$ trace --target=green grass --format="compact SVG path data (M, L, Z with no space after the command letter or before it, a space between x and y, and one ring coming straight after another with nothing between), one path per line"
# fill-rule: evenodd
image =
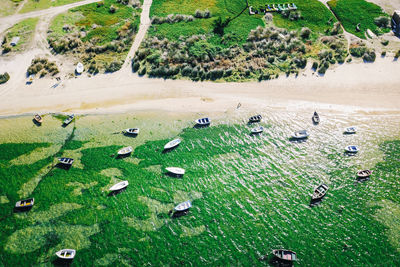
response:
M7 0L3 0L1 1L0 2L0 17L5 16L11 15L14 14L17 8L20 1Z
M14 25L9 29L7 31L6 35L9 43L13 37L17 36L21 37L17 45L11 48L11 51L20 51L25 49L27 44L30 42L33 37L34 32L39 19L40 18L28 18Z
M336 15L346 30L347 31L361 38L366 39L365 34L368 28L376 34L381 34L390 30L388 29L381 30L374 22L374 19L381 16L387 16L387 14L383 12L382 8L375 4L368 2L364 0L332 0L327 3ZM360 24L360 32L356 32L356 27L359 22Z
M81 0L53 0L55 1L49 0L28 0L24 5L20 11L19 13L24 13L38 10L45 9L52 7L64 5L76 2L83 1Z

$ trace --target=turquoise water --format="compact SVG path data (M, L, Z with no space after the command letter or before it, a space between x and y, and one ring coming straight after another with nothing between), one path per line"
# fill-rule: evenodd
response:
M326 115L319 126L312 125L310 118L301 114L277 112L264 115L264 121L260 124L266 128L263 134L251 137L250 130L258 124L246 125L247 113L229 119L222 114L210 128L194 129L189 118L178 121L173 115L165 119L156 118L150 123L141 117L132 118L128 115L78 118L72 140L54 152L65 156L74 155L76 161L70 170L49 169L30 192L25 185L53 160L51 147L64 142L48 134L43 143L33 142L34 137L20 136L10 144L0 144L1 155L12 154L0 157L0 196L10 202L1 204L1 261L5 265L29 266L35 263L48 265L55 261L54 252L63 247L76 248L78 252L73 264L78 266L101 265L183 265L187 266L256 265L272 265L270 251L275 248L286 248L296 251L299 259L296 265L311 266L399 266L400 230L400 200L399 195L400 145L397 126L386 127L387 122L398 122L397 117L348 117L342 114ZM35 197L36 204L28 214L10 214L10 210L22 194ZM327 195L319 205L310 208L310 199L313 189L322 182L330 186ZM193 207L186 216L171 218L169 212L175 205L188 199L192 200ZM107 188L118 180L128 180L130 184L127 190L109 198ZM117 134L114 130L135 124L143 129L136 139ZM298 143L289 141L291 131L307 128L312 136L305 142ZM163 169L169 166L183 167L187 171L182 179L167 176ZM136 149L130 158L118 159L112 157L120 147L131 145ZM370 168L376 170L370 180L362 182L356 180L356 170ZM162 152L163 145L177 136L183 140L178 148L167 153ZM355 143L362 150L355 156L345 155L343 147ZM48 118L50 126L35 130L37 134L59 128L57 120ZM356 125L360 131L355 135L342 135L343 127ZM41 148L23 144L24 140ZM39 149L49 149L48 155ZM17 165L19 161L33 163ZM65 130L72 132L73 125ZM266 254L266 260L260 260Z

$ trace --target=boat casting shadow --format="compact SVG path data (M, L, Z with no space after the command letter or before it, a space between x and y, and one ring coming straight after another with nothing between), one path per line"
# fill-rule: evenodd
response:
M349 132L351 133L347 132L343 132L343 135L352 135L356 133L354 132Z
M272 266L279 267L289 267L293 266L293 263L291 262L284 261L280 259L275 256L272 256L274 257L269 260L269 264Z
M322 198L320 199L311 199L310 204L310 205L308 206L313 207L320 205L322 202Z
M68 171L71 167L72 165L60 163L57 163L55 166L56 168L63 169Z
M121 159L126 158L131 156L131 153L127 153L129 154L119 155L119 153L116 157L116 159Z
M181 211L175 211L174 213L172 209L169 213L170 215L172 212L172 216L170 217L174 218L178 218L186 215L189 213L189 210Z
M108 197L114 196L123 192L127 189L126 187L119 190L113 191L111 191L108 195Z
M206 128L210 127L210 124L202 125L196 124L192 127L196 129Z
M162 152L162 154L168 153L176 149L178 146L177 146L170 148L166 149L165 148Z
M356 179L358 183L359 182L362 182L360 183L365 182L370 180L370 176L364 177L358 177L358 175Z
M38 122L34 119L32 119L33 123L37 126L40 127L41 125L42 124Z
M127 133L123 133L124 136L132 138L135 138L139 135L137 134Z
M65 259L57 258L51 262L54 264L52 265L57 266L70 266L72 264L73 260L74 259Z
M184 176L181 174L177 174L170 172L165 172L164 175L167 176L171 177L172 178L181 178Z
M290 142L295 143L303 143L307 142L307 139L309 138L305 138L297 139L299 138L290 137L289 140Z
M33 206L30 206L26 207L14 207L13 210L14 213L22 213L27 212L31 210Z
M353 157L357 155L357 153L352 152L348 152L346 151L342 154L345 156L349 157Z

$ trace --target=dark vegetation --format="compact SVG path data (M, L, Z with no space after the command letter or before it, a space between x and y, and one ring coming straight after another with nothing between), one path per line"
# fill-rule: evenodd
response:
M49 74L53 76L59 73L59 71L55 62L49 61L48 59L39 57L33 59L30 66L28 67L27 72L28 75L35 74L33 75L39 74L41 78L42 77L47 76L45 75Z
M10 78L10 75L6 72L2 74L0 74L0 84L6 83Z
M358 58L364 58L362 59L366 62L374 62L376 58L376 54L374 50L370 48L368 48L364 42L360 41L358 42L357 42L350 44L350 48L349 50L351 55Z

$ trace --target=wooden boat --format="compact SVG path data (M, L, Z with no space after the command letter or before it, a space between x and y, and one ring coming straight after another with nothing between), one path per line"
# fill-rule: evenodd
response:
M345 147L345 151L349 153L357 153L359 150L357 146L353 145L350 145Z
M308 138L309 134L306 130L301 130L296 132L291 136L296 139L301 139Z
M128 134L135 135L139 134L139 128L127 128L129 129L125 129L124 132L124 133Z
M64 259L71 259L71 260L75 257L76 253L77 252L73 249L63 249L55 253L59 258Z
M281 260L285 261L289 261L292 262L297 260L297 257L295 252L289 250L281 249L276 249L272 251L275 256Z
M35 114L37 115L34 115L34 119L37 123L41 124L43 120L41 116L39 114Z
M129 182L125 180L125 181L120 182L114 185L110 188L108 189L111 191L117 191L127 187L129 184Z
M62 157L64 158L60 158L58 159L61 164L70 165L72 165L74 161L74 159L70 158Z
M118 151L118 155L120 155L121 156L130 154L133 150L131 146L127 146L129 147L125 147L121 149Z
M374 171L370 170L362 170L357 172L357 177L360 178L365 178L369 177L372 173Z
M177 146L181 143L181 139L177 138L179 139L175 139L169 142L164 146L164 150L170 149Z
M205 125L209 125L211 122L212 121L208 118L200 118L202 119L198 119L195 121L197 125L203 126Z
M314 112L313 117L312 115L312 119L313 123L318 124L319 124L320 120L320 118L317 112Z
M184 175L185 171L184 169L177 167L167 167L166 170L170 173L177 175Z
M263 132L264 128L261 126L257 127L256 127L252 129L251 128L251 133L254 134L258 134Z
M30 199L21 200L16 202L15 207L16 208L25 208L32 207L34 204L34 198L28 198Z
M84 68L83 64L80 62L76 65L76 71L79 75L80 74L83 72Z
M345 129L344 132L346 134L355 134L357 130L356 127L349 127Z
M73 113L72 115L68 116L68 118L63 121L63 124L66 125L70 124L74 119L75 117Z
M325 196L328 189L328 186L324 184L322 184L320 185L314 189L314 192L312 196L312 200L317 200L321 199Z
M250 123L260 122L262 120L262 116L260 115L257 115L250 117L249 120Z
M182 212L188 210L190 207L191 209L192 204L191 206L191 201L189 200L184 202L183 202L177 205L174 209L174 210L178 212Z

